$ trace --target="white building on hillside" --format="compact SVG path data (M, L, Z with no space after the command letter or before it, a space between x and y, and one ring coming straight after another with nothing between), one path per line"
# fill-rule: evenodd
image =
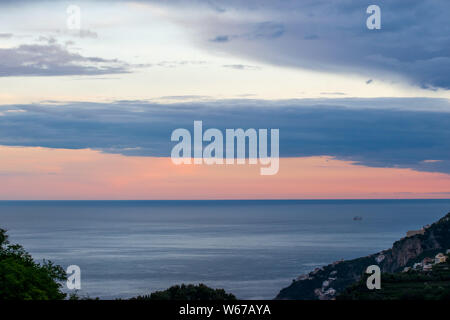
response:
M435 257L435 263L437 264L441 263L446 262L447 258L447 256L446 256L442 253L438 253Z

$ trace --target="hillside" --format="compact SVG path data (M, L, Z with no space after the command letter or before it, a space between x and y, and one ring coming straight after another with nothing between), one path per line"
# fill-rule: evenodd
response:
M288 287L281 290L275 299L298 299L300 300L333 299L351 285L360 280L367 266L377 264L383 273L393 273L402 271L404 267L411 266L425 257L429 257L433 256L440 251L444 251L450 247L450 212L448 214L430 226L423 230L423 234L417 234L407 237L395 242L392 248L372 255L351 260L338 261L323 267L317 268L308 274L299 277Z
M366 285L367 275L363 276L360 281L344 290L341 294L337 296L337 300L450 300L450 259L443 263L434 264L431 271L415 270L411 269L406 272L398 273L382 273L381 278L381 290L369 290Z

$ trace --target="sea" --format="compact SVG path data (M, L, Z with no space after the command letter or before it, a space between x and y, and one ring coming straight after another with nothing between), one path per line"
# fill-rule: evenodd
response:
M12 243L20 243L37 261L50 260L66 269L70 265L78 265L81 271L81 288L77 295L105 299L128 298L165 289L175 284L202 283L214 288L222 288L242 299L273 299L281 289L289 285L293 279L316 268L341 259L350 259L368 255L391 247L393 242L405 236L406 232L433 223L450 211L450 200L225 200L221 201L0 201L0 228L7 229Z

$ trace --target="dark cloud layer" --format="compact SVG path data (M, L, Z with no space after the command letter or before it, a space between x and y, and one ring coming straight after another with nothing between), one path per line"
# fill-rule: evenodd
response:
M376 77L388 80L406 78L410 83L426 88L439 88L450 89L450 1L430 0L382 0L372 1L350 0L331 1L327 0L290 0L286 1L274 0L231 0L227 1L213 0L179 0L163 2L173 10L178 10L183 4L191 7L197 5L216 14L214 19L205 14L204 20L200 13L188 20L200 41L205 40L204 45L208 50L217 45L217 50L224 51L237 55L270 63L332 72L357 73L369 78ZM381 7L381 30L369 30L366 26L366 19L370 16L365 11L370 4L375 4Z
M192 131L193 120L202 120L205 128L280 128L280 154L284 157L294 157L327 155L355 161L364 165L379 167L403 167L426 171L450 172L450 113L439 111L439 106L448 107L448 100L426 99L386 99L333 99L278 101L245 100L179 103L167 105L136 101L119 101L111 104L91 103L74 103L62 105L21 105L0 107L0 144L14 146L38 146L54 148L94 148L105 152L147 156L169 156L174 143L170 142L170 135L175 128L186 128ZM431 105L435 111L407 111L403 109L419 103L425 108Z

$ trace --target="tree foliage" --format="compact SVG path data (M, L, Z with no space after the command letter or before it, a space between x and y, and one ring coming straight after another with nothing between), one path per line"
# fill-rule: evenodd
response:
M214 289L210 288L203 284L195 285L191 284L187 285L183 284L173 286L163 291L158 291L154 292L149 295L139 296L131 300L200 300L236 300L236 297L232 294L226 293L224 289Z
M426 272L413 270L403 273L381 273L381 289L377 290L369 290L366 285L368 275L364 274L360 280L343 291L337 298L339 300L450 300L450 260L444 263L434 264L431 272Z
M0 229L0 300L55 300L64 299L67 295L60 291L62 286L61 282L66 279L66 274L62 267L55 265L50 261L45 261L41 264L35 262L32 257L21 245L15 244L11 244L8 240L8 236L5 229Z

